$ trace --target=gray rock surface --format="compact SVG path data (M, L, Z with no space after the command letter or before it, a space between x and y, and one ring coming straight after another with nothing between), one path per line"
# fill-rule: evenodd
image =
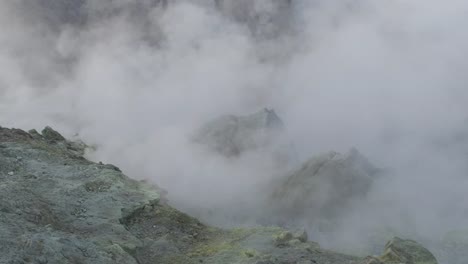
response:
M124 211L132 211L143 204L154 205L159 201L159 193L148 186L131 180L115 169L88 161L82 157L84 149L80 144L59 140L63 136L47 127L43 138L35 139L32 135L20 130L0 129L0 245L0 263L109 263L117 261L119 263L137 263L128 252L140 245L141 241L131 235L119 221ZM114 250L119 247L122 251Z

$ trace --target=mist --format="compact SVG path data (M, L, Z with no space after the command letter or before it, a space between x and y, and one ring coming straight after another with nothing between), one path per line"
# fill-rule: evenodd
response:
M392 175L376 182L365 203L351 210L344 219L339 233L319 234L311 227L305 226L315 239L326 247L343 249L351 241L366 241L366 234L373 226L390 226L398 232L430 242L453 230L467 229L468 209L468 99L467 78L468 33L463 27L468 24L468 2L455 0L449 2L413 0L373 1L368 0L322 1L293 0L290 7L274 5L272 1L240 1L238 6L226 6L221 10L211 1L192 0L162 1L84 1L23 1L0 2L0 122L2 126L29 129L50 125L69 137L82 140L95 148L87 155L93 160L116 164L131 178L143 179L167 189L169 199L175 206L215 224L251 225L256 221L248 215L262 210L256 207L263 184L288 172L279 170L260 153L229 160L198 147L190 140L192 133L207 121L225 114L249 114L265 107L274 108L282 120L302 162L317 154L332 150L342 152L355 147L377 166L392 169ZM228 220L218 210L228 208L244 216ZM239 16L237 8L252 10L248 17ZM211 211L204 216L201 209Z

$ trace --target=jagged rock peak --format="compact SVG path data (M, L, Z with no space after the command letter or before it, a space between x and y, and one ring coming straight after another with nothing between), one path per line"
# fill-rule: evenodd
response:
M44 138L44 139L56 142L65 141L65 139L60 133L50 127L50 126L46 126L41 132L41 133Z
M279 118L274 109L263 108L265 109L258 111L258 112L248 116L243 116L239 117L242 123L242 121L249 122L249 120L254 123L265 128L272 128L277 129L275 128L283 129L284 125L281 119Z
M291 142L287 136L284 124L273 109L265 108L252 114L243 116L227 115L219 117L207 123L196 132L194 138L194 142L201 144L222 155L228 157L238 157L249 152L261 151L270 155L274 160L284 164L296 160L295 152Z

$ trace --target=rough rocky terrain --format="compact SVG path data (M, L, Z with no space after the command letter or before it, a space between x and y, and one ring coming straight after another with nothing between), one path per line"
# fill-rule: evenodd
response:
M124 175L116 166L91 162L83 157L85 147L83 143L66 141L59 133L48 127L40 134L34 130L27 132L16 129L0 128L0 263L193 263L254 263L258 264L289 263L305 264L316 263L324 264L369 263L395 263L422 264L432 264L436 262L425 249L415 242L406 244L399 240L390 243L383 257L365 259L324 250L316 243L308 241L307 232L294 233L275 227L226 230L210 227L168 205L159 188L148 183L133 180ZM419 250L425 254L412 254Z

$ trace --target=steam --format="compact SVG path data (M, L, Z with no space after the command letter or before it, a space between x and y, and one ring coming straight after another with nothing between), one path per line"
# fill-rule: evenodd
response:
M215 210L235 204L251 204L260 184L278 172L259 155L230 160L199 149L190 142L190 134L205 122L223 114L247 114L267 106L276 110L283 120L302 160L322 152L332 150L344 152L351 147L356 147L378 166L395 169L394 175L377 183L367 203L351 212L344 222L342 235L330 239L318 237L330 246L340 246L360 236L369 225L387 224L402 232L411 232L429 240L437 238L451 230L465 228L468 215L467 175L468 127L468 103L467 76L468 34L464 27L468 22L468 3L458 0L447 3L431 0L397 1L317 1L296 0L290 9L283 7L276 9L264 4L254 6L266 19L258 21L240 17L229 7L221 12L209 1L182 0L170 2L165 9L159 1L122 1L63 1L53 5L46 1L4 1L0 6L0 125L28 129L51 125L70 137L77 135L86 142L98 146L91 158L117 164L131 177L150 180L169 190L169 200L188 211L198 206ZM279 24L268 17L281 17Z

